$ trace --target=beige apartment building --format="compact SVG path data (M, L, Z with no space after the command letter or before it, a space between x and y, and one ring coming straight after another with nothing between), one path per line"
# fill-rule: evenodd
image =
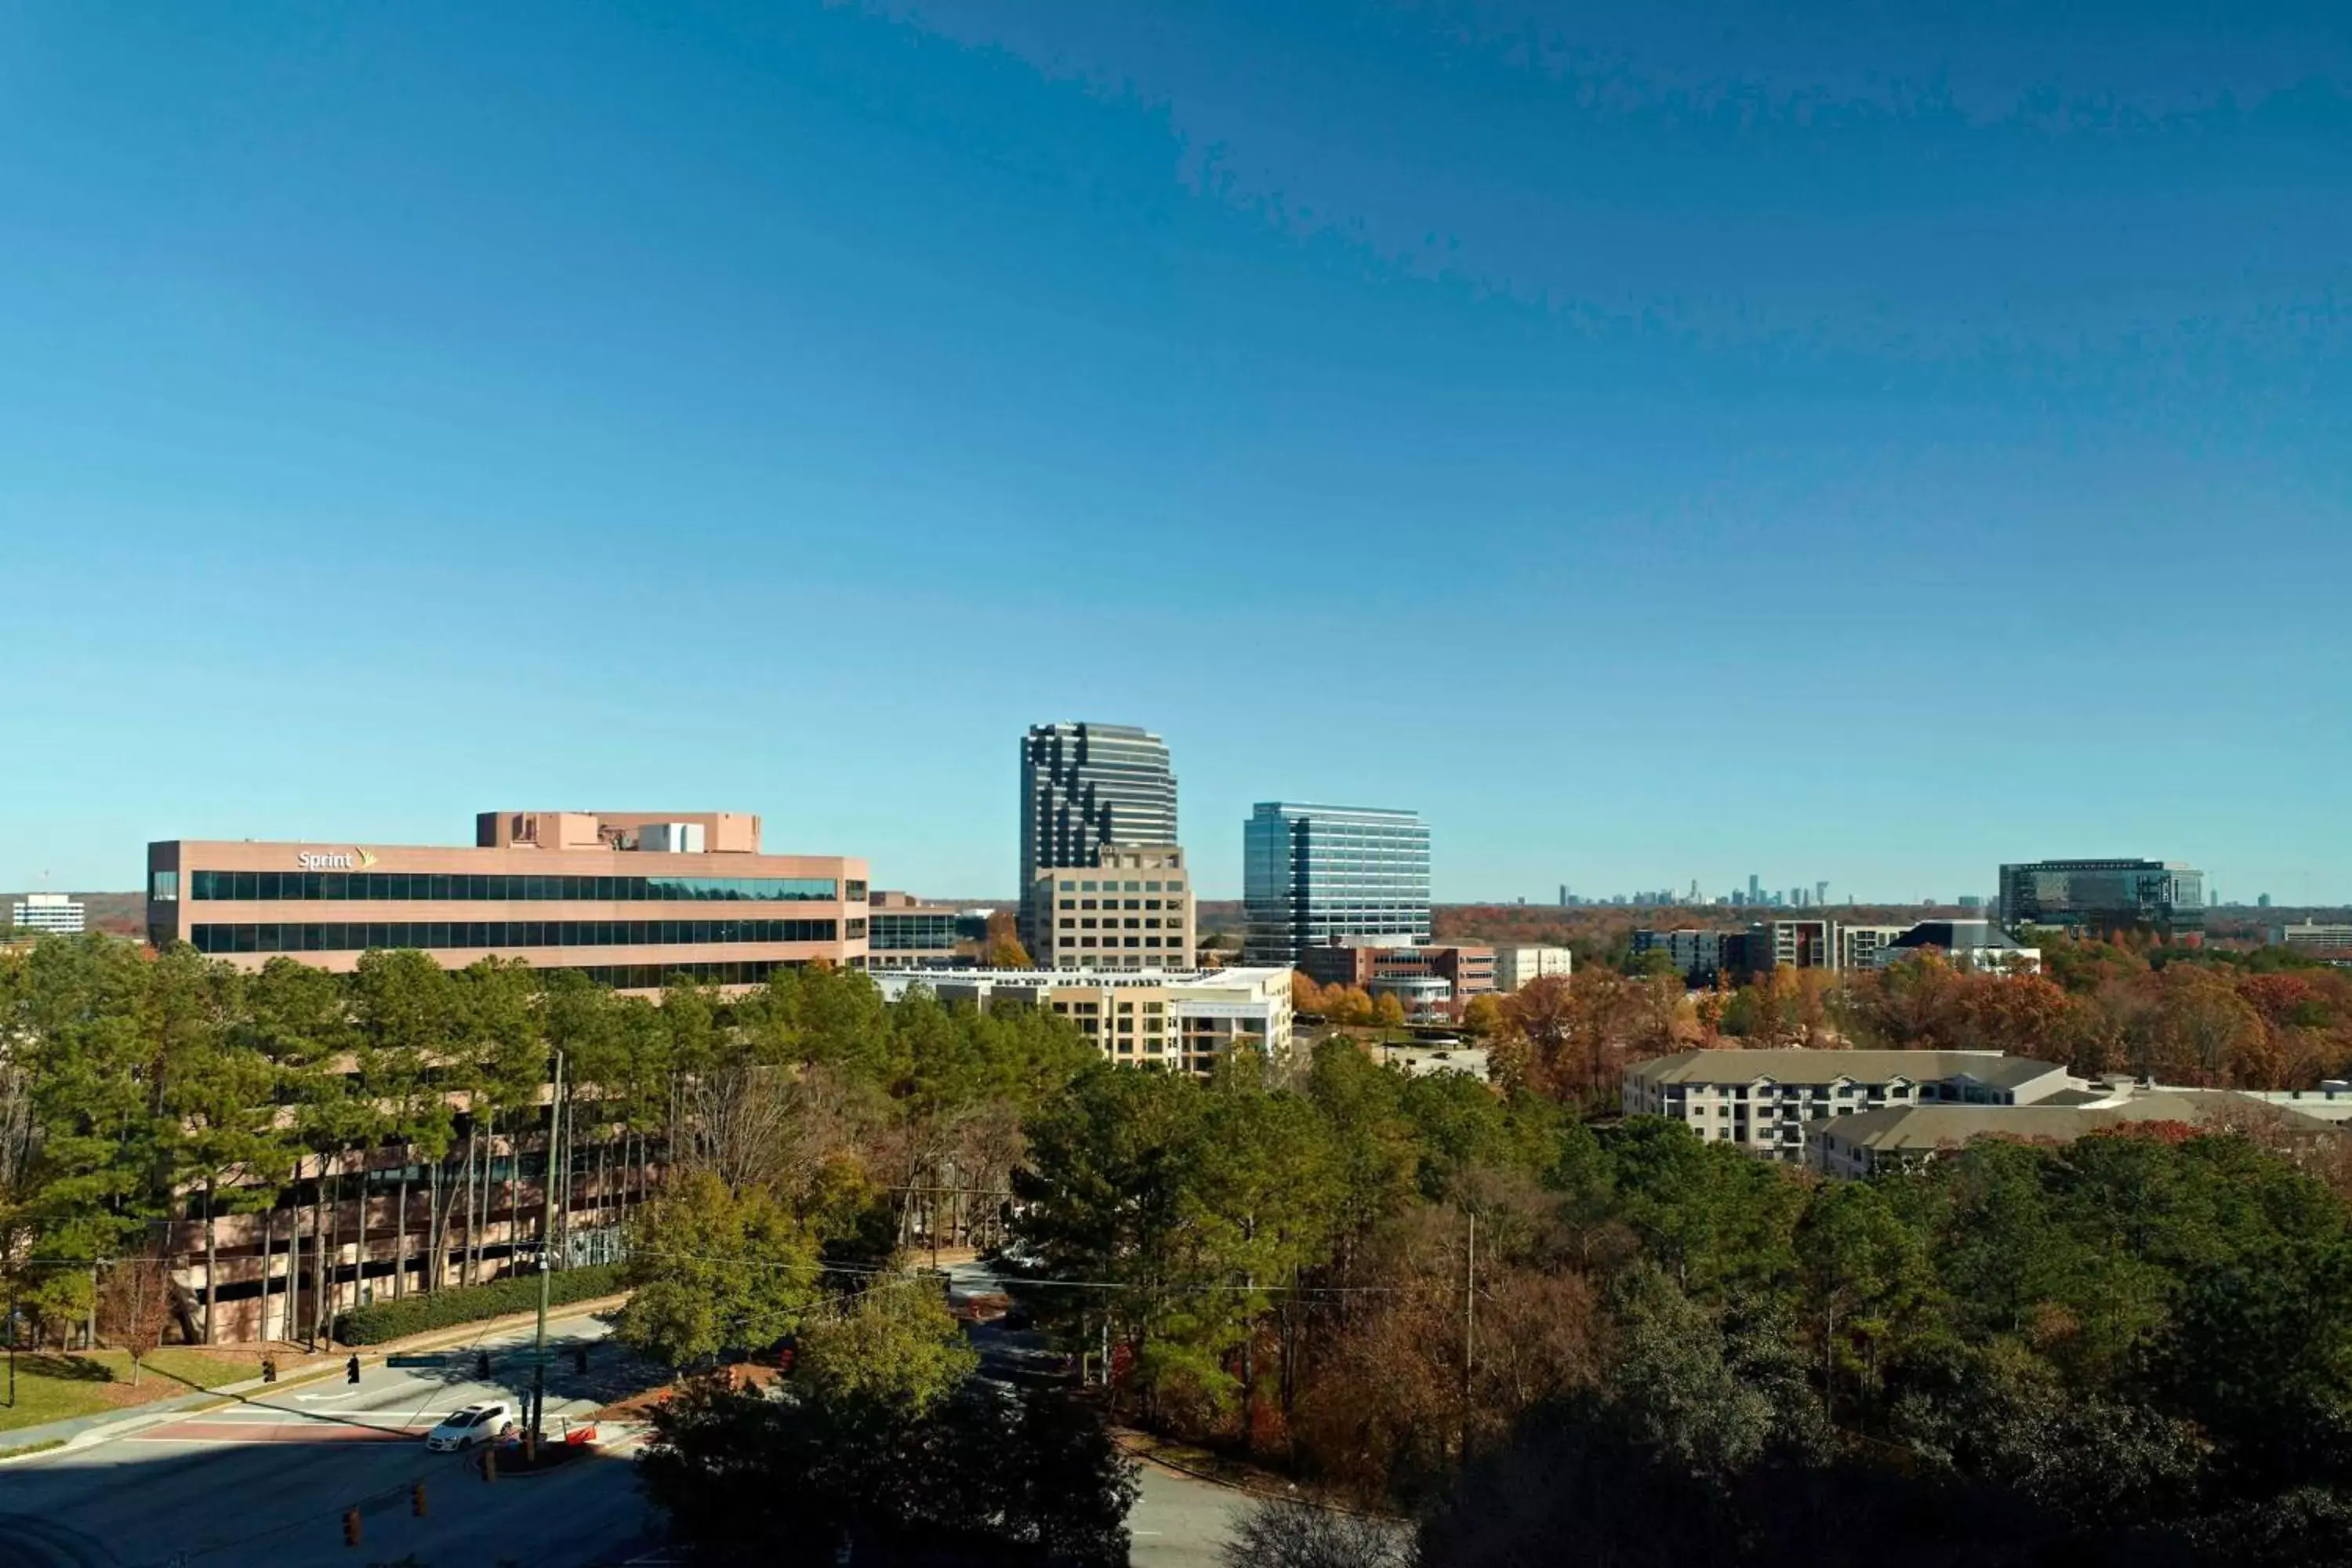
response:
M2082 1087L2063 1066L1990 1051L1719 1049L1686 1051L1641 1063L1626 1069L1621 1101L1625 1114L1661 1115L1683 1121L1704 1140L1731 1142L1748 1152L1793 1163L1806 1159L1807 1124L1823 1118L1923 1105L2026 1106L2051 1100Z
M776 968L821 961L862 969L866 960L868 869L862 858L762 853L758 817L744 813L484 812L472 847L367 845L345 842L167 840L148 846L148 933L157 945L178 941L250 970L280 954L329 970L350 972L368 948L417 948L454 969L490 956L574 970L621 991L653 991L676 973L721 986L758 985Z
M1190 969L1194 950L1196 912L1181 849L1172 846L1104 845L1097 866L1040 868L1030 889L1029 906L1035 913L1032 961L1042 968L1059 970Z
M1277 1060L1292 1049L1291 971L1284 967L1133 972L1015 970L889 971L873 974L887 998L895 1000L919 985L947 1003L966 1002L983 1008L1006 1002L1066 1016L1113 1063L1206 1074L1234 1047L1250 1043Z

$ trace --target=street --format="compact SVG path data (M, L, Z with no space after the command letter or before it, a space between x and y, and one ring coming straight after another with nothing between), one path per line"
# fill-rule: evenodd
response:
M484 1482L468 1456L427 1453L421 1434L446 1413L479 1398L504 1398L519 1406L530 1382L528 1329L480 1342L493 1356L490 1381L474 1380L474 1345L416 1358L426 1365L368 1366L356 1387L338 1377L247 1399L205 1415L182 1417L126 1437L26 1460L0 1470L0 1568L103 1565L119 1568L247 1564L350 1564L395 1561L413 1552L423 1563L514 1564L569 1568L603 1562L645 1534L648 1517L625 1456L595 1457L543 1475ZM657 1380L653 1370L604 1343L604 1324L583 1316L555 1324L548 1386L549 1430ZM354 1507L362 1512L362 1549L344 1545L343 1514ZM573 1372L572 1348L594 1343L586 1378ZM425 1483L425 1517L412 1513L412 1482Z
M627 1452L607 1453L543 1475L483 1481L470 1456L427 1453L421 1434L446 1413L480 1398L505 1398L519 1407L530 1381L528 1329L480 1341L494 1358L490 1381L475 1381L475 1344L367 1367L356 1387L337 1377L248 1398L201 1415L180 1416L127 1436L0 1467L0 1568L222 1568L248 1564L305 1568L394 1563L411 1556L427 1568L589 1568L653 1550L656 1520L637 1492ZM1130 1521L1136 1568L1210 1568L1241 1500L1233 1492L1149 1467ZM605 1342L604 1323L582 1316L551 1325L548 1428L659 1381L656 1371ZM361 1510L362 1546L344 1545L343 1514ZM572 1348L593 1345L586 1377L574 1372ZM425 1516L412 1512L412 1483L425 1483Z

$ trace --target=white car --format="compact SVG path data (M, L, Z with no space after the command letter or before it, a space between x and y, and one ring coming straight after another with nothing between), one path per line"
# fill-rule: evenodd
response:
M425 1445L430 1451L461 1451L481 1443L495 1441L510 1424L511 1407L504 1402L478 1402L451 1413L428 1433Z

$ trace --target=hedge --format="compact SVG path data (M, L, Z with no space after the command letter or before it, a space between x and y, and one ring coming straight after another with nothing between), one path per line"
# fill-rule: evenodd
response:
M333 1338L350 1346L377 1344L419 1333L537 1309L540 1299L540 1278L535 1273L477 1286L452 1289L362 1306L337 1315ZM556 1271L550 1282L550 1304L565 1304L620 1291L620 1266L607 1264Z

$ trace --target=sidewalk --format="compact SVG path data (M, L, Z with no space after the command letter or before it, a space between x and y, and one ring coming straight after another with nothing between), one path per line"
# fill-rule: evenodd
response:
M370 1347L324 1352L271 1384L257 1377L114 1412L103 1412L9 1431L0 1442L0 1468L27 1458L108 1441L188 1414L239 1403L249 1394L291 1389L341 1373L347 1356L356 1353L364 1367L395 1356L466 1345L503 1331L536 1323L536 1311L526 1311L443 1329ZM627 1301L625 1293L571 1303L551 1312L550 1323L613 1310ZM9 1451L39 1448L39 1455Z

